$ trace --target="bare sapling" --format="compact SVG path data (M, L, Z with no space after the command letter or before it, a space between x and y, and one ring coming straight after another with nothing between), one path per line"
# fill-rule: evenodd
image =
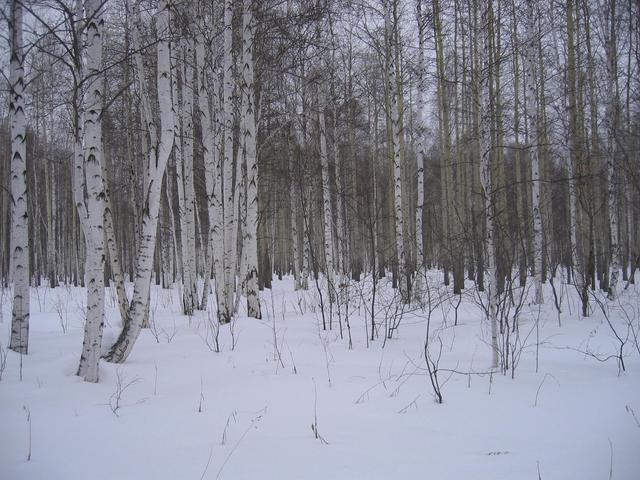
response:
M136 376L129 380L120 367L116 369L116 388L109 398L108 404L113 414L117 417L119 417L118 411L123 407L122 402L125 391L140 381L140 378Z
M317 405L318 401L317 390L317 386L314 378L313 380L314 384L314 419L311 425L311 429L314 435L315 439L320 440L321 444L328 445L328 441L320 434L318 427L318 422Z
M25 405L23 405L23 409L26 415L26 419L28 426L28 446L27 461L31 461L32 455L32 428L31 413L29 407Z

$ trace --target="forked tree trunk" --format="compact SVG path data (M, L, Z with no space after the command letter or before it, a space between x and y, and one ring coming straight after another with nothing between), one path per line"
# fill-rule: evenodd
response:
M159 107L161 122L161 130L159 138L151 110L149 95L144 86L144 72L141 55L139 51L135 55L138 68L138 75L146 125L151 140L147 159L148 177L145 186L145 197L140 242L137 258L133 297L129 309L129 320L125 322L118 338L104 358L118 364L124 362L132 350L142 328L144 319L148 312L150 285L156 239L158 216L160 205L162 181L166 167L174 142L174 112L171 99L171 68L170 43L168 39L170 1L160 0L157 7L156 22L158 35L157 50L157 84ZM136 27L134 34L139 35Z

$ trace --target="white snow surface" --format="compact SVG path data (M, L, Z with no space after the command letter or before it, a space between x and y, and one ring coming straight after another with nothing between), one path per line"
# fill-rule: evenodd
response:
M393 316L388 280L383 280L376 315L378 338L368 343L370 291L352 284L349 320L354 348L349 349L346 323L342 307L343 339L335 310L332 329L323 330L318 298L312 279L309 292L294 291L292 278L286 277L261 293L263 320L247 319L243 301L234 323L219 328L220 353L212 350L210 316L200 311L190 319L180 314L180 288L152 290L151 315L155 328L143 331L129 359L122 366L101 362L99 384L84 383L75 373L81 349L85 290L78 288L32 289L29 356L9 352L0 383L0 479L156 479L539 479L640 479L640 353L629 325L640 330L640 288L632 286L607 307L611 324L624 341L624 373L615 357L620 344L595 301L592 316L581 319L575 290L564 289L560 325L549 284L545 285L546 304L541 308L526 302L520 314L519 361L514 374L489 373L491 358L489 330L472 287L465 292L458 310L458 326L454 326L457 298L446 299L432 312L430 354L436 360L442 342L439 364L444 404L436 404L424 361L427 309L407 308L393 337L384 341L385 317ZM108 291L104 346L111 343L119 331L119 316L112 293ZM9 289L1 294L0 342L5 353L9 338L11 311ZM431 283L433 299L446 291L435 278ZM31 460L27 460L31 430Z

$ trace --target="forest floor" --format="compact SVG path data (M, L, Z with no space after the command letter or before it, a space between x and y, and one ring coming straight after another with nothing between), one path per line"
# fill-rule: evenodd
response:
M443 287L430 287L431 307L396 310L388 281L383 279L376 308L376 338L371 342L370 295L365 283L351 287L349 319L352 349L343 305L339 316L334 310L329 331L329 311L325 308L326 331L313 282L308 292L294 292L292 278L286 278L262 293L263 320L247 319L243 305L237 320L218 329L219 352L215 352L216 325L204 311L189 318L180 314L180 290L154 288L150 307L154 328L143 331L129 359L122 366L101 362L99 384L87 384L75 376L83 335L84 290L78 288L32 289L30 355L6 354L11 320L9 290L1 293L0 341L6 361L0 382L0 479L155 479L493 479L640 479L640 352L635 335L640 331L640 285L626 290L615 303L603 304L609 320L593 297L591 317L581 319L574 289L562 289L562 314L558 316L549 284L545 285L546 304L541 308L522 300L517 333L500 336L501 345L515 356L515 370L491 372L490 330L472 288L460 298L449 295ZM425 341L430 309L429 355L436 367L444 403L437 404L425 361ZM108 295L105 346L117 335L119 317L112 295ZM396 318L401 322L384 341ZM625 370L617 357L621 347Z

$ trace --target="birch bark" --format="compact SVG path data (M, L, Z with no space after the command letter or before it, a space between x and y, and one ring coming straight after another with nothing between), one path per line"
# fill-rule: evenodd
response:
M324 97L321 92L322 87L318 86L318 117L320 141L320 156L322 175L322 198L324 222L324 244L326 267L326 273L330 298L335 300L335 272L334 259L333 218L331 204L331 189L329 175L329 165L326 135L326 125L324 109L325 104Z
M395 245L398 268L398 284L400 293L404 301L408 300L408 293L404 241L404 227L402 207L402 168L400 139L402 134L400 119L401 115L398 91L397 70L395 50L397 47L396 43L397 27L391 18L395 19L395 15L392 15L392 11L395 7L393 0L387 0L385 14L385 32L388 44L388 72L389 76L391 128L394 191L393 200L393 207L395 223Z
M617 154L617 128L618 124L617 91L616 85L617 79L616 24L616 0L609 0L606 10L605 45L607 65L607 81L606 85L607 103L607 132L608 140L607 163L607 202L609 218L610 248L610 277L608 298L613 301L617 295L616 291L621 267L619 235L618 230L618 186L616 158Z
M489 84L491 80L492 68L488 55L491 30L489 23L493 21L492 14L492 1L488 0L482 7L482 24L484 31L483 37L484 43L484 74L480 89L481 103L479 111L481 117L479 120L480 130L481 184L483 195L486 225L486 236L485 240L486 252L486 269L489 274L485 284L488 300L488 314L491 330L492 358L492 368L498 368L498 329L497 325L498 305L497 270L495 252L495 240L494 236L495 228L495 205L493 199L492 174L491 114L490 107Z
M244 252L246 256L246 288L248 316L259 319L261 315L258 286L257 254L258 192L257 188L258 176L256 144L256 128L253 51L254 35L253 0L244 0L243 9L243 103L243 124L244 128L243 137L246 165L247 182L247 195L246 226L244 232Z
M535 303L539 305L543 304L543 297L542 286L543 264L542 225L540 205L540 175L538 126L538 108L536 100L536 71L535 73L537 37L536 18L534 14L534 2L528 2L526 9L526 38L525 53L526 75L526 94L529 140L529 156L531 164L532 188L532 213L533 221L535 285Z
M101 0L85 0L85 12L87 21L86 30L86 71L88 83L84 109L85 113L84 140L85 144L84 169L87 195L84 214L79 217L84 226L86 245L86 261L87 315L85 323L83 345L77 374L89 382L97 382L99 378L99 365L104 317L104 268L105 264L104 231L104 186L102 166L103 159L102 142L102 99L103 95L102 58L102 38L104 21Z
M233 0L225 0L224 13L224 42L223 65L223 100L222 104L223 122L223 157L222 167L218 172L218 190L221 194L223 217L223 238L222 277L216 277L216 283L221 282L221 294L218 298L218 316L220 323L229 323L233 315L233 298L235 279L235 261L233 257L237 226L234 207L235 203L233 179L233 125L234 121L233 102L233 52L232 48L233 30Z
M422 9L422 0L418 0L417 5L418 39L418 52L417 71L418 71L416 128L417 145L417 200L415 234L416 252L416 272L413 287L414 298L419 301L422 295L424 286L423 278L425 265L424 252L423 225L424 195L424 167L426 156L426 121L424 109L425 81L424 49L426 16Z
M27 205L26 127L24 95L25 88L24 75L23 31L23 8L21 2L13 0L10 4L10 38L11 42L9 87L10 91L9 113L11 134L11 271L14 287L13 295L10 349L22 354L28 354L30 301L29 263L29 248L28 235L29 219Z

